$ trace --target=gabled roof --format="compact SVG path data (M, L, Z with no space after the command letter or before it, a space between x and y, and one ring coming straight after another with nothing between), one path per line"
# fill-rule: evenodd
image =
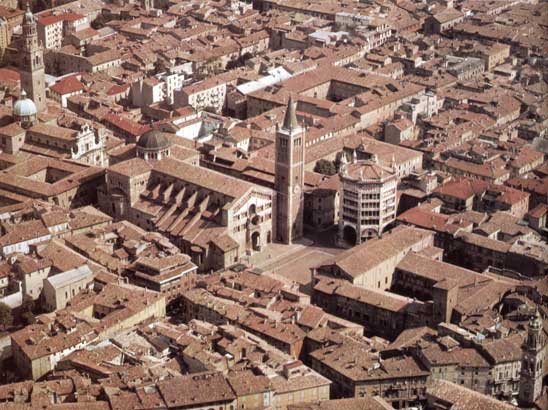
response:
M400 254L405 250L433 235L433 233L425 230L411 227L402 227L392 231L380 239L367 241L346 251L341 253L329 261L322 264L324 266L335 265L350 277L355 278L373 269L396 255Z
M60 95L64 95L73 93L84 90L84 88L80 81L74 76L70 76L65 78L64 78L56 83L49 87L51 92L52 91Z

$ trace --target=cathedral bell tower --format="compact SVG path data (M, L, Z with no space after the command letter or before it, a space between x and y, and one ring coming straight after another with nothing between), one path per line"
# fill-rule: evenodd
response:
M543 332L542 319L538 311L529 320L527 337L522 347L523 352L521 370L519 397L519 404L526 407L533 405L542 393L542 384L544 364L546 357L546 341Z
M26 91L27 95L36 105L38 112L43 112L46 107L44 65L42 48L38 42L37 26L35 19L30 9L29 3L27 3L27 8L24 16L22 28L22 35L23 41L21 53L22 60L20 65L21 83L21 88Z
M275 239L280 242L289 244L303 235L304 175L305 133L305 129L298 124L296 113L296 105L290 97L282 126L277 127L275 143L275 188L276 192L275 211Z

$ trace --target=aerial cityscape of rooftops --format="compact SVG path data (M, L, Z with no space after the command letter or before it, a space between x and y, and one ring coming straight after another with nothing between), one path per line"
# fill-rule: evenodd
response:
M0 410L548 410L548 0L0 0Z

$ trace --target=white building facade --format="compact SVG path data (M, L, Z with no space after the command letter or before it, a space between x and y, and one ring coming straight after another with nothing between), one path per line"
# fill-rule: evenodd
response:
M342 190L341 195L341 206L339 222L339 239L346 245L352 246L361 243L365 240L381 236L384 229L395 220L397 204L396 194L397 188L397 172L392 168L383 166L374 161L365 160L344 164L341 168L340 174Z

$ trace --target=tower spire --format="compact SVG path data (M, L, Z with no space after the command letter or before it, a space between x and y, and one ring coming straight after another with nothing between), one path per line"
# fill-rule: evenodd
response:
M522 361L519 393L518 398L520 404L526 407L531 407L534 403L543 392L543 363L545 359L546 341L543 330L542 318L537 308L534 314L530 317L528 326L527 337L522 347Z
M274 215L275 237L277 241L289 244L296 239L302 237L303 229L304 196L303 192L304 184L305 133L305 128L300 126L297 120L296 107L293 97L290 96L285 114L283 124L277 127L275 147L275 181L276 197Z
M26 11L23 19L22 30L22 46L20 52L21 62L20 66L21 82L21 88L25 90L29 98L33 101L40 113L46 110L45 83L45 79L43 55L43 50L38 40L37 26L35 18L31 10L28 0L26 3Z
M32 24L34 21L34 16L31 9L30 2L31 1L27 1L26 4L25 8L24 23L27 24Z
M293 98L294 97L290 96L288 102L288 104L286 110L283 124L283 128L287 130L290 130L297 129L299 126L297 119L296 112L296 103L293 102Z

